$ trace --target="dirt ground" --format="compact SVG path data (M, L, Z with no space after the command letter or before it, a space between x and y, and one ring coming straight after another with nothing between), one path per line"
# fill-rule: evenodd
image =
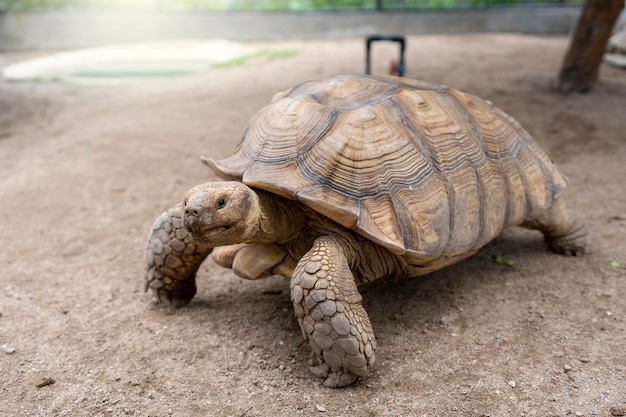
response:
M199 292L190 305L177 309L155 305L143 291L144 247L151 222L162 210L180 201L189 187L214 177L198 160L201 154L222 158L233 150L248 119L279 90L328 74L363 72L364 40L261 42L259 47L297 49L297 54L224 68L184 78L118 85L92 85L0 82L0 339L0 416L492 416L624 416L626 408L626 72L603 66L600 83L591 94L563 96L554 92L555 78L568 42L566 38L499 34L408 37L407 75L464 89L489 99L519 120L536 138L572 181L566 197L592 231L592 252L581 258L560 257L548 251L539 233L513 228L468 260L423 278L374 284L360 289L378 339L377 367L368 377L345 389L327 389L308 370L309 346L303 341L290 303L288 281L277 277L249 283L208 262L198 273ZM385 73L395 47L381 45L374 48L375 72ZM514 261L513 267L494 262L494 255ZM3 54L0 59L9 62L15 56Z

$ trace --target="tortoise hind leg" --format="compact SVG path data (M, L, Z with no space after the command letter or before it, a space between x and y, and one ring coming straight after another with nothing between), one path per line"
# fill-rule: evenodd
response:
M555 199L550 207L543 213L537 217L531 220L526 221L520 226L541 231L550 247L555 252L563 255L572 256L580 256L588 251L588 235L586 227L581 221L577 219L570 213L562 199Z

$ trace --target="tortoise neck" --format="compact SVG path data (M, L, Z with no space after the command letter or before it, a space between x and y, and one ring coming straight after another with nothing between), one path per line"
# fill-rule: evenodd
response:
M254 235L250 238L248 243L284 243L290 240L304 227L306 223L304 214L296 202L258 189L253 189L257 197L258 207L258 214L255 219L256 223L254 226Z

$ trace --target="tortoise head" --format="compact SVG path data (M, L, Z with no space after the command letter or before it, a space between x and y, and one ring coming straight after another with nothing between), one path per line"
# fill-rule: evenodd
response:
M199 185L188 191L185 197L183 205L184 209L184 220L183 224L186 231L190 233L195 242L213 247L228 245L243 242L250 236L254 235L258 226L258 219L260 214L258 198L255 192L243 183L231 181L229 182L210 182Z

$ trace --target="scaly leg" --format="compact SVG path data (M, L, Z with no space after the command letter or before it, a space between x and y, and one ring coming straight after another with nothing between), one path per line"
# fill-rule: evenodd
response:
M299 262L294 272L291 284L291 293L296 315L304 336L309 341L318 362L310 370L317 376L325 378L324 385L331 387L341 387L353 383L358 377L366 375L368 369L374 365L376 343L373 330L368 316L361 303L362 298L357 289L352 273L340 244L332 236L323 236L316 239L313 246Z
M201 264L210 253L212 248L195 244L190 235L183 229L183 212L182 205L180 204L159 215L153 225L148 240L146 251L146 259L147 265L144 288L146 290L151 289L156 299L160 302L168 302L178 307L189 303L196 293L195 276Z
M546 211L534 219L524 222L521 226L526 228L539 230L543 233L545 238L551 249L557 253L569 256L580 256L588 251L588 234L585 225L574 217L568 210L562 199L556 199Z

